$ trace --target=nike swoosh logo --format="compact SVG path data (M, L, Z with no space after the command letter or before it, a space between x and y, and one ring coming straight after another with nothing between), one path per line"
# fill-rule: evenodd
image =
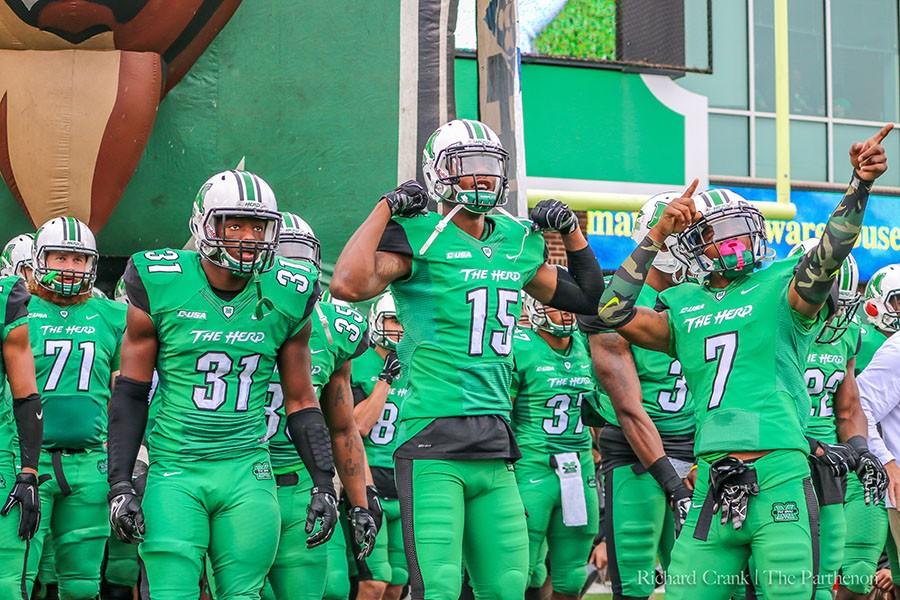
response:
M533 484L539 483L543 480L541 479L529 479L529 482Z
M753 286L744 290L741 290L739 294L744 295L750 292L756 288L761 284L757 284Z
M91 320L95 318L100 315L93 314L95 315L86 316L85 319L86 320Z
M164 472L163 475L164 477L168 477L183 473L180 471L176 471L174 472Z
M41 420L43 415L43 410L40 411L36 413L36 418L39 420Z
M614 306L618 305L620 302L618 298L619 297L614 297L608 301L598 312L602 312L611 307Z
M318 350L310 350L310 354L316 354L320 353L324 351L324 349L320 349Z

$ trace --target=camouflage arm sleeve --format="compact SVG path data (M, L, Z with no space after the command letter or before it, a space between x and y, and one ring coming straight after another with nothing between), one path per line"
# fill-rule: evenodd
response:
M660 244L647 235L624 261L614 275L612 280L601 297L598 309L598 319L603 327L612 328L622 327L632 320L637 312L635 306L639 295L657 253L662 248Z
M797 294L805 301L814 305L824 304L828 298L834 281L843 262L849 255L859 235L872 183L863 181L854 174L847 191L828 221L821 239L813 251L806 254L801 260L794 278Z

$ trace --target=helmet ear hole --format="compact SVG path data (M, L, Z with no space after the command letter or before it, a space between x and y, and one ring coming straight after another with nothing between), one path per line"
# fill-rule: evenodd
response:
M879 313L877 306L871 301L867 301L865 304L864 309L867 315L873 317L877 317Z

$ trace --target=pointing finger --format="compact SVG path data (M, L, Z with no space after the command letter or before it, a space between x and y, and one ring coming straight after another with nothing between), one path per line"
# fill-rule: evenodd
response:
M879 144L890 132L894 127L893 123L886 123L876 135L872 138L876 144Z
M695 192L699 184L699 179L695 178L688 187L682 195L682 197L691 197Z

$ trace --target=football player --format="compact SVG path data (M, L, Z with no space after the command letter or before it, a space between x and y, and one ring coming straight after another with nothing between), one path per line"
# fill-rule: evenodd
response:
M34 240L34 235L29 233L16 236L7 243L0 255L0 276L4 277L13 276L21 277L26 283L30 281L33 268L32 265L32 256Z
M331 433L336 466L346 494L354 505L350 515L350 524L361 554L371 553L376 531L375 520L368 510L364 472L364 460L362 442L353 419L353 406L350 385L351 360L366 350L365 318L351 308L318 302L312 318L312 331L309 338L312 383ZM313 529L305 508L313 482L298 456L286 427L280 373L276 370L269 384L266 439L269 445L281 513L281 533L276 557L268 576L274 598L321 600L325 591L326 574L333 568L328 562L327 544L307 549L304 539ZM284 212L277 253L287 259L308 264L319 270L321 245L309 225L296 214Z
M0 304L3 308L0 332L0 381L3 385L0 401L0 492L6 496L0 511L0 597L7 598L21 597L28 542L35 534L39 526L41 510L37 476L42 444L43 428L41 401L37 391L34 362L29 338L28 315L29 294L24 281L17 275L0 277Z
M190 222L198 252L167 249L138 253L130 258L124 275L129 302L121 365L110 407L109 444L110 522L119 538L137 543L147 533L139 549L154 600L183 599L195 595L204 557L208 552L219 593L224 597L258 598L276 553L280 527L279 505L265 436L269 381L278 362L288 431L314 483L309 500L309 522L321 525L306 541L312 547L329 539L336 520L333 460L329 434L310 379L309 322L318 294L318 272L311 264L275 257L281 218L270 185L252 173L234 170L213 175L199 190ZM151 466L141 504L130 479L146 426L153 368L158 369L159 381L153 400L158 412L147 438Z
M633 344L669 353L679 360L696 405L698 473L692 508L674 548L667 581L667 598L726 598L753 555L752 582L766 598L809 598L813 591L813 549L817 512L806 456L810 448L803 434L809 403L803 376L808 348L828 315L826 305L837 272L857 240L871 185L888 167L881 142L893 127L889 123L868 141L850 146L853 174L848 190L825 226L822 241L812 252L758 269L768 254L764 219L757 209L729 190L711 190L693 198L696 180L680 198L670 203L655 226L620 267L602 298L597 314L604 325L614 327ZM704 284L682 284L660 293L661 313L635 305L657 252L673 232L690 267L707 274ZM856 438L860 467L878 488L880 473L864 441Z
M882 504L866 504L863 490L857 478L848 478L844 507L846 522L853 525L847 528L840 586L836 596L838 600L863 600L868 596L884 545L882 541L887 537L888 553L891 558L894 552L888 529L887 514ZM900 328L900 265L887 265L874 273L866 286L863 301L862 316L856 313L861 339L860 349L856 358L855 375L861 374L871 361L875 353L888 338ZM896 568L896 562L892 560L892 574L894 581L900 583L900 569Z
M476 120L454 120L434 131L424 146L422 164L428 190L413 180L384 195L345 246L336 265L330 288L335 297L355 302L377 296L390 284L405 333L397 352L410 386L400 417L394 456L412 598L457 599L461 588L463 557L476 595L520 600L525 590L528 567L528 539L524 511L510 462L519 456L508 423L512 336L520 310L520 293L523 288L540 301L573 312L590 312L603 287L602 272L578 225L576 215L560 201L544 200L531 211L532 222L487 212L506 203L508 192L507 155L494 131ZM560 231L567 253L569 273L545 262L544 239L535 229ZM427 213L428 198L439 203L439 213Z
M684 482L693 463L694 413L691 398L679 362L667 354L630 345L622 336L598 326L596 318L581 317L579 326L588 334L595 373L609 400L599 403L601 414L608 423L600 430L599 441L603 461L605 504L604 518L610 577L614 595L618 598L648 598L655 588L654 574L658 556L664 570L668 567L676 533L686 517L691 495ZM673 254L675 236L669 236L655 257L636 305L654 309L659 294L684 278L685 267ZM676 192L651 196L638 213L632 238L639 243L656 223L669 203L679 196Z
M39 489L44 518L30 548L26 579L29 590L34 586L45 540L53 538L56 580L61 598L90 599L99 595L101 565L109 532L106 499L107 456L105 449L108 405L113 378L118 370L120 345L125 324L125 306L93 295L99 257L93 233L85 224L72 217L57 217L40 226L34 238L32 296L29 306L30 336L44 416L44 435L39 472L53 476Z
M522 457L516 464L515 475L527 516L529 543L529 587L540 587L544 582L535 580L535 571L543 566L549 554L553 600L576 600L587 578L587 560L599 528L599 503L591 445L590 431L581 422L581 405L593 401L595 387L586 339L578 333L574 314L552 309L526 294L524 303L531 329L516 328L513 341L514 367L510 394L513 402L511 422Z
M403 329L397 318L395 302L390 292L385 292L370 308L368 320L370 349L353 362L352 382L355 405L354 416L363 439L374 485L378 492L384 514L384 518L372 556L357 563L359 586L357 598L399 600L403 587L408 581L408 572L404 553L399 503L394 477L393 451L398 419L403 400L407 393L406 381L396 355L396 348L403 335Z

